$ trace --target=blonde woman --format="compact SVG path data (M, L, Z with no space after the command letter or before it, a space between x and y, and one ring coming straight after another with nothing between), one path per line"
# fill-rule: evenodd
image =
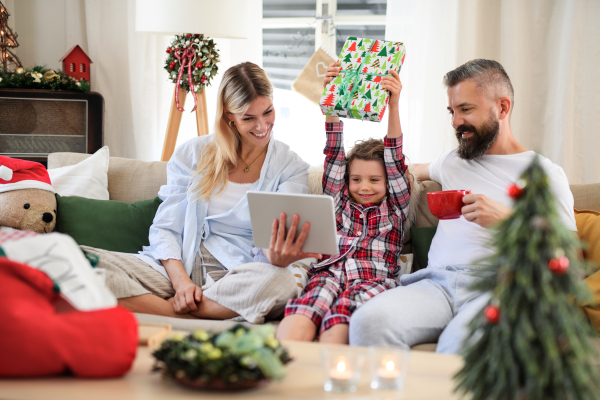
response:
M282 313L287 300L296 296L297 286L291 272L284 267L298 259L319 255L301 253L300 249L308 232L308 225L304 226L300 237L285 236L284 225L275 220L270 250L265 252L269 258L257 258L268 262L256 262L246 192L250 190L295 193L307 193L308 165L286 145L272 137L275 114L272 97L273 88L264 71L254 64L248 62L234 66L225 72L219 90L214 134L193 139L177 148L167 167L167 184L159 190L162 201L149 232L150 245L136 256L93 249L87 249L100 255L102 267L107 269L108 285L124 307L136 312L191 318L229 319L239 317L253 323L263 322L266 317L274 317Z

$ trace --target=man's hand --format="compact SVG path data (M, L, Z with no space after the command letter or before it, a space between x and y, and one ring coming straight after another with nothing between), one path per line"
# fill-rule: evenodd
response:
M263 250L264 254L269 260L272 265L282 267L286 267L290 264L298 260L311 257L322 259L322 255L314 253L303 253L301 249L307 237L310 225L307 221L296 239L295 236L299 221L298 215L294 215L290 228L286 235L285 228L286 214L282 213L279 220L275 219L272 226L272 231L270 247L267 251Z
M512 214L513 211L509 208L501 204L482 194L472 194L469 189L469 193L463 197L463 201L464 205L461 210L463 215L467 221L473 222L485 228L488 228L498 222L502 221Z
M202 299L202 289L198 286L188 279L188 281L181 283L176 287L174 286L176 293L172 301L174 311L179 314L184 314L198 309L197 303L200 303Z
M399 102L401 90L402 90L402 84L400 80L399 74L395 71L389 70L391 76L384 76L381 81L381 85L384 89L389 91L391 95L390 96L389 104L391 105L397 106Z

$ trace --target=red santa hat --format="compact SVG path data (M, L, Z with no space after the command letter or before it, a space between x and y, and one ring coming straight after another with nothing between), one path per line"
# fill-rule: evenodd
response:
M5 156L0 156L0 193L14 190L27 189L37 189L46 190L55 193L52 187L48 172L44 166L37 162L16 159Z

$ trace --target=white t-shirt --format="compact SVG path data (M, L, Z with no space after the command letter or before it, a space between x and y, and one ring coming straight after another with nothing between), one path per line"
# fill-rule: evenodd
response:
M517 181L532 161L536 153L532 151L509 155L486 155L476 160L464 160L458 156L456 148L444 154L429 166L430 178L442 185L442 190L472 190L472 194L483 194L503 205L513 209L513 200L507 193L507 187ZM494 248L490 245L493 231L468 221L462 215L459 219L440 220L428 254L428 267L444 268L448 266L471 265L494 254ZM574 199L569 187L568 181L562 168L541 155L540 162L549 179L550 189L555 197L558 214L567 229L577 231L574 214Z
M227 212L233 208L244 196L252 187L255 183L239 183L228 181L227 186L223 192L215 196L211 196L210 199L207 210L207 216L219 215Z

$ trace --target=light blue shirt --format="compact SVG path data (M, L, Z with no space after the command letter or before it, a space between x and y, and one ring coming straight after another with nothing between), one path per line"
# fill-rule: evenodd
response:
M199 202L188 189L195 184L192 180L205 145L214 139L214 135L208 135L189 140L177 148L167 166L167 184L162 186L158 194L163 202L158 209L149 232L150 246L145 246L137 256L169 279L166 270L158 260L175 259L182 260L186 273L191 276L194 260L203 240L207 250L228 269L246 263L253 262L252 250L254 246L248 203L246 194L230 211L217 215L207 216L208 202L205 198ZM249 190L272 192L308 194L308 170L309 164L305 162L285 144L271 137L265 160L259 178Z

